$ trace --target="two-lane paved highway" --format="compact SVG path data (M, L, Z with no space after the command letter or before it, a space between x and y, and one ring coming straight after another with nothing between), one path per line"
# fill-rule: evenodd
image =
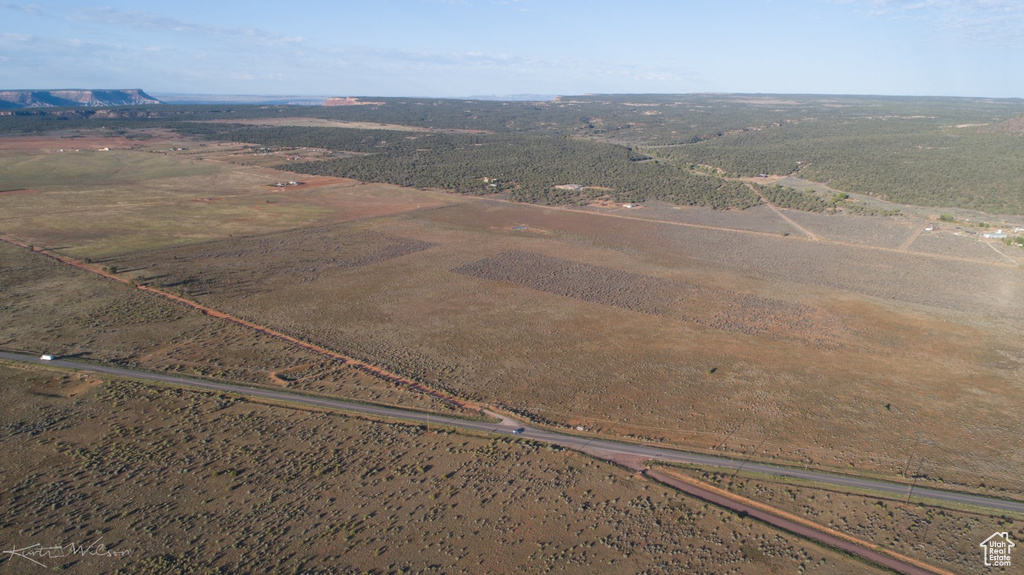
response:
M490 433L513 435L515 429L523 428L519 437L576 449L597 450L612 456L632 456L663 461L729 469L736 469L769 475L795 478L835 486L887 493L902 498L908 494L909 485L858 477L727 458L672 449L582 436L519 425L500 424L469 420L396 408L349 402L325 397L172 375L145 372L60 359L45 361L35 356L0 351L0 359L95 372L138 380L159 382L195 389L227 393L297 405L330 409L392 418L412 422L442 425ZM1024 512L1024 502L914 486L913 497L971 505L997 511Z

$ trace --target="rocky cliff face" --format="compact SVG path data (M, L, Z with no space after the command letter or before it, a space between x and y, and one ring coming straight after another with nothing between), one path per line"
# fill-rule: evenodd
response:
M121 90L20 90L0 91L0 109L51 107L98 107L121 106L148 104L162 104L159 100L153 98L140 89L125 89Z

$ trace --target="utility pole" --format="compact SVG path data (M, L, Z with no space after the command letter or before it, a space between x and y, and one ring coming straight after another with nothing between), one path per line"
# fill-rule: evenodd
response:
M913 481L910 486L905 504L905 507L909 507L909 503L912 493L913 489L916 485L916 481L919 479L921 469L923 465L924 458L922 457L919 463L918 468L914 475Z

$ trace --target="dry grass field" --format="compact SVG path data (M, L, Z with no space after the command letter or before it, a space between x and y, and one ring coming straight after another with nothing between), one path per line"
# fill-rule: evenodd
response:
M355 369L342 363L259 333L217 320L185 307L29 252L0 242L0 259L4 268L0 280L0 348L39 354L45 353L155 371L185 374L271 387L280 386L313 393L393 405L450 412L454 407L421 393L415 393Z
M1019 517L993 517L969 511L938 508L913 501L909 504L892 498L844 493L812 486L777 482L758 477L735 476L731 473L702 472L671 467L670 471L685 473L737 494L805 518L816 523L877 544L905 555L957 573L977 572L981 563L979 543L996 531L1008 531L1015 542L1024 539L1024 525Z
M5 510L0 526L0 538L6 547L103 543L107 549L128 555L42 558L48 567L75 573L510 573L743 573L794 572L850 574L874 571L866 565L673 492L621 469L572 452L509 439L498 440L249 403L232 398L46 370L0 365L0 379L8 382L0 412L0 443L7 457L0 474ZM2 565L3 573L39 573L43 568L13 556Z
M58 139L45 143L36 138L8 137L0 147L0 180L6 190L30 188L34 194L4 194L0 220L3 233L40 245L62 248L69 255L97 260L121 253L286 229L314 224L372 217L449 203L435 195L411 194L399 187L320 177L298 186L274 187L275 183L304 180L301 176L260 167L235 165L209 159L195 153L165 152L173 142L147 140L132 149L117 149L118 139L91 138L89 148L55 148L65 143Z
M1014 442L1024 434L1024 269L976 240L969 248L932 247L936 234L909 239L926 220L785 213L823 239L813 242L770 209L723 212L652 204L642 210L544 207L342 180L273 188L297 175L230 163L239 149L226 146L215 160L192 151L165 154L157 141L150 148L70 154L0 145L0 177L31 193L0 194L0 233L115 268L121 277L163 289L467 398L493 404L535 422L713 452L1024 499L1024 455ZM125 404L135 410L86 417L99 431L70 427L83 437L115 437L121 425L151 444L166 441L175 417L209 427L210 451L229 444L236 461L221 465L218 451L204 464L252 516L228 508L201 516L215 493L155 502L159 529L179 529L186 543L196 522L267 526L265 530L214 540L204 555L152 547L146 563L245 570L272 557L292 569L316 571L322 555L349 569L495 571L508 564L592 572L595 565L622 572L730 569L714 548L672 539L677 518L629 515L648 506L629 502L658 490L609 467L518 443L480 441L498 452L488 472L507 474L475 483L451 481L463 458L480 463L473 439L423 435L416 430L229 402L224 412L204 408L205 396L111 384L84 392L82 409ZM308 352L14 247L0 243L0 348L74 355L105 362L296 389L423 409L446 409L435 401ZM176 455L82 446L62 452L56 440L18 447L81 457L65 485L129 488L123 472L108 483L89 473L91 461L144 473L197 467ZM340 467L309 471L301 489L274 497L303 455L327 466L337 448L362 462L361 483L331 483L306 504L311 478L339 475ZM808 570L821 558L788 563L804 548L750 535L737 561L765 556L766 565L731 563L739 572L790 571L802 561ZM617 502L597 507L558 491L565 464L612 482ZM633 544L581 546L587 527L610 522ZM702 507L658 491L657 513ZM387 477L387 460L414 470L437 451L430 469ZM456 511L419 500L446 496L451 488L461 493ZM480 537L501 537L508 556L478 549ZM46 387L53 380L19 374L11 384ZM278 511L306 515L305 523L286 529ZM332 496L349 507L312 518ZM39 514L35 534L50 534L57 520ZM747 522L734 518L717 532L731 549L736 541L725 530ZM156 531L149 545L175 540L177 531ZM35 499L51 496L37 485L18 485ZM535 488L509 482L508 474L530 477ZM683 537L713 537L714 524ZM48 392L25 401L59 401ZM823 572L844 572L829 558ZM451 522L452 527L431 527L430 518ZM17 421L47 421L48 412ZM113 512L83 511L91 520ZM703 510L716 523L728 516Z
M621 215L658 221L675 222L697 226L735 230L739 230L781 235L787 233L796 233L795 229L767 206L756 206L742 211L728 210L718 210L702 207L679 206L655 200L645 202L643 210L631 210L618 207L613 210L596 210L600 213L612 212Z
M118 267L147 269L167 282L195 283L200 301L431 383L456 394L505 406L532 419L731 454L902 477L911 450L927 461L920 472L934 483L1022 490L1017 454L1002 449L1002 439L1019 433L1020 379L1024 349L1017 338L1023 316L1021 269L772 235L748 234L483 201L400 216L123 257ZM431 248L358 267L324 265L304 276L287 267L308 257L308 245L333 245L330 261L352 261L360 250L379 251L414 241L429 242ZM514 278L483 267L511 258L517 261ZM239 256L259 249L258 264ZM274 249L256 248L272 240Z
M720 330L769 337L790 337L803 339L808 343L823 346L835 345L836 338L843 327L835 316L804 305L703 287L685 282L672 282L653 277L520 251L509 251L454 269L455 273L487 280L509 283L552 294L641 313L662 316Z
M814 231L818 235L824 239L860 245L896 249L903 245L918 230L926 226L915 219L895 217L837 217L830 215L792 210L787 210L787 215L799 224Z
M1000 243L992 244L992 248L987 242L978 240L981 233L970 235L955 231L945 229L941 231L926 232L917 238L910 247L914 251L925 253L948 255L995 263L1008 263L1007 258L1002 253L1019 256L1020 249L1014 250Z

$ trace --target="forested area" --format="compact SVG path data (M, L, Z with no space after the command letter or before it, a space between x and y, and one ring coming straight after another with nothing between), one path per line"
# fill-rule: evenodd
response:
M802 211L817 212L824 212L830 205L813 193L809 192L795 190L792 188L775 185L773 186L759 186L759 190L766 200L778 207L797 209Z
M758 203L757 195L741 184L695 173L675 164L648 160L626 147L560 136L492 134L488 135L436 134L411 136L407 133L372 130L348 130L328 129L326 133L301 129L274 129L260 133L259 129L227 133L219 137L269 145L311 146L362 153L366 155L288 164L286 168L300 173L335 176L424 188L443 188L462 193L481 194L508 191L512 200L556 204L579 203L605 194L623 203L659 199L682 205L703 205L721 209L750 207Z
M993 213L1024 213L1024 162L1020 161L1024 146L1024 134L987 129L981 126L941 126L929 119L865 119L842 123L810 120L769 129L732 134L701 143L658 150L666 157L682 162L715 166L734 176L753 176L760 173L795 174L804 179L824 183L835 189L867 194L895 202L919 205L961 207Z
M732 181L699 174L703 172L730 177L788 173L847 192L857 192L901 203L974 209L994 213L1024 213L1023 101L1019 99L919 98L848 96L691 94L687 95L601 95L565 97L545 102L512 102L396 98L364 98L381 104L328 107L267 105L149 106L102 109L33 109L0 118L0 133L11 134L101 128L116 132L142 128L169 128L188 135L282 147L312 147L362 154L288 166L293 170L423 187L440 187L464 193L508 192L515 200L570 204L602 192L624 202L656 198L680 204L743 208L757 203L756 195ZM244 126L216 121L269 118L305 118L408 126L429 130L420 132L334 128ZM820 212L831 199L823 195L787 193L777 198L780 205ZM557 189L564 184L611 189ZM441 132L473 129L480 134Z

